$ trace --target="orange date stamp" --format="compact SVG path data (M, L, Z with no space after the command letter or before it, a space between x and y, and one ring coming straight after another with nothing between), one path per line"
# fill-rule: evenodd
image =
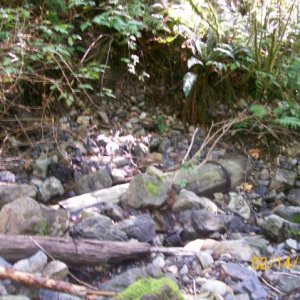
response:
M263 257L254 256L252 259L251 266L254 270L258 270L263 271L269 270L273 268L281 269L292 270L294 269L298 262L298 256L294 257L287 256L283 257L276 257L268 259L269 258L261 256Z

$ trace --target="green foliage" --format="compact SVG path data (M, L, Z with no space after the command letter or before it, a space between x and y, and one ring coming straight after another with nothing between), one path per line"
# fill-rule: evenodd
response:
M182 300L184 299L180 292L178 287L174 281L169 278L165 277L160 279L146 278L140 279L126 289L117 296L117 299L122 300L120 299L133 300L141 300L144 296L149 295L153 295L154 298L156 294L159 299L169 300L174 299Z
M8 4L1 7L0 22L1 20L0 35L1 56L0 83L2 90L10 90L9 86L17 82L17 89L23 92L23 98L27 98L29 105L35 98L35 103L49 105L54 102L62 100L69 106L78 100L88 100L93 102L92 96L114 98L113 91L103 85L103 76L109 68L109 59L112 54L113 43L122 47L127 47L128 70L142 80L149 75L144 70L138 72L137 67L140 62L137 50L137 39L141 37L143 31L154 33L164 29L159 12L153 8L145 1L132 0L128 1L116 0L95 1L81 0L46 0L43 6L36 1L30 0L26 5L11 9Z
M260 119L261 119L269 114L268 113L268 112L265 106L259 104L255 104L250 107L250 111L252 112L254 116Z

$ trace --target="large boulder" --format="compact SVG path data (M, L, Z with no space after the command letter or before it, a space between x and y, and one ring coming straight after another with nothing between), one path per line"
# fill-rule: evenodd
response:
M30 197L22 197L3 206L0 212L0 233L7 234L32 234L55 235L64 235L69 225L69 216L66 211L53 209L40 204Z
M29 196L27 197L35 198L36 196L37 191L35 187L31 185L23 184L16 184L0 183L0 209L4 205L19 198Z
M140 174L135 176L131 182L128 191L128 205L134 208L157 207L161 206L166 201L167 197L168 186L169 184L166 180L162 180L154 176L147 174Z
M90 174L82 176L76 183L75 190L78 194L82 194L91 192L112 186L112 180L109 174L106 170L107 169L101 169L96 172L91 174Z

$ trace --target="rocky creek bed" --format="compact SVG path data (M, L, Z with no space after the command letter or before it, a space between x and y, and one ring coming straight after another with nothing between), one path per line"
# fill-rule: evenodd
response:
M211 149L207 162L198 169L209 150L208 146L192 165L182 163L188 151L192 157L202 145L207 133L191 126L186 130L180 120L173 116L148 110L142 99L131 98L127 109L117 110L118 105L99 112L94 112L87 108L80 112L71 110L70 117L62 117L57 124L58 131L54 141L53 132L48 131L45 142L40 142L40 136L31 137L31 142L36 145L31 151L24 151L22 158L8 159L22 149L21 142L16 138L9 137L6 142L7 155L2 159L0 175L0 266L35 275L78 284L85 282L101 291L114 292L119 299L228 299L300 299L300 268L298 258L300 250L300 144L294 143L286 146L286 151L269 161L256 149L248 155L236 143L224 142ZM80 297L42 288L34 288L4 278L0 285L1 299L81 299ZM101 241L120 242L134 248L135 243L150 246L137 255L128 255L120 248L109 248L107 259L102 257L84 258L80 251L81 241L91 239ZM66 243L73 241L78 247L64 259L53 239L51 249L43 247L43 240L33 236L59 238ZM141 285L134 288L146 292L139 298L123 290L137 282ZM5 235L15 236L15 242L5 243ZM18 239L19 235L25 235L28 241ZM147 282L137 281L141 278L155 280ZM102 295L92 299L107 299ZM9 250L4 251L4 243Z

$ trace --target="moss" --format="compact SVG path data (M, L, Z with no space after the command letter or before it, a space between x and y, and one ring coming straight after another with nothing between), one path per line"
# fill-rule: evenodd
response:
M158 186L152 182L150 181L148 181L146 185L146 187L150 194L155 197L158 196L159 192L158 190Z
M122 300L139 300L146 295L150 296L150 295L156 296L152 299L160 299L165 300L171 299L182 300L184 299L179 290L178 286L174 281L166 277L158 279L148 278L146 279L144 278L137 281L126 289L121 293L117 297L117 299ZM149 297L150 300L153 297Z
M292 221L296 223L300 224L300 213L295 213L292 218Z

